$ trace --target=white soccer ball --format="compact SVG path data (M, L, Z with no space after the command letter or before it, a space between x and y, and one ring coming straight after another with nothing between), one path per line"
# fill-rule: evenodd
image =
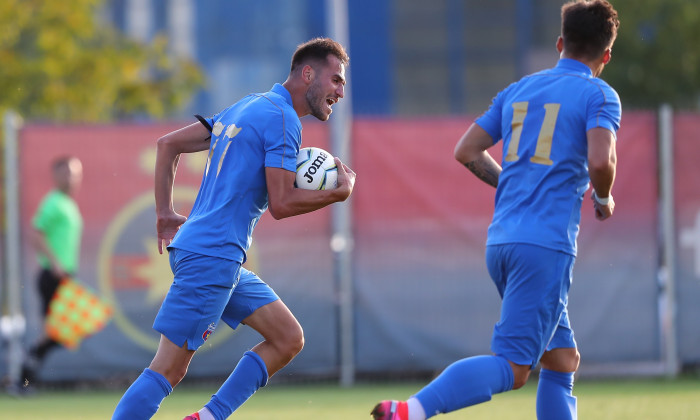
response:
M297 156L296 169L296 187L311 190L320 190L333 189L337 188L337 167L335 163L334 158L329 152L317 147L301 148Z

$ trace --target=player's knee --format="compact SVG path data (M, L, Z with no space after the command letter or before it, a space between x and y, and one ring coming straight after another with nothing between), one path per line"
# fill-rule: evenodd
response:
M562 372L574 372L578 369L580 361L580 354L576 348L559 348L545 353L541 360L542 368L553 371Z
M276 340L274 344L283 359L291 360L293 358L303 349L304 343L304 336L302 327L297 323L294 327L286 329L284 334Z
M166 368L161 367L154 369L152 366L151 369L157 371L170 383L173 388L179 384L185 376L188 370L187 366L170 366Z
M530 374L530 370L528 370L525 372L514 373L514 377L513 388L514 390L518 389L522 387L526 384Z
M186 375L188 370L187 366L173 370L173 379L177 382L171 382L172 385L173 383L173 387L179 383Z
M565 360L562 367L564 368L563 371L568 372L576 372L578 369L580 361L580 354L576 348L572 349L569 349L565 355Z
M578 369L580 362L580 354L576 348L571 358L569 364L570 372L576 372Z
M529 366L519 365L509 362L511 366L513 373L513 391L522 387L526 384L529 377L531 371Z
M287 343L289 355L292 357L296 356L303 349L305 342L304 334L302 327L298 324L298 328L294 329L290 334L287 339Z

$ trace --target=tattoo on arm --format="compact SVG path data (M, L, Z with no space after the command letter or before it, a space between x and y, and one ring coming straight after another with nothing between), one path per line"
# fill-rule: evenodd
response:
M469 162L465 163L464 166L468 169L478 178L487 184L495 188L498 186L498 183L500 171L499 168L495 167L486 161L480 160L476 160Z

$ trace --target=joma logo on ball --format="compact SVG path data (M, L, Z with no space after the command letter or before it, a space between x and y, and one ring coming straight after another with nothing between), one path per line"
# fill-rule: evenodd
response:
M313 175L315 175L323 163L327 158L327 154L320 152L318 157L314 160L304 174L304 178L306 178L308 183L313 183Z

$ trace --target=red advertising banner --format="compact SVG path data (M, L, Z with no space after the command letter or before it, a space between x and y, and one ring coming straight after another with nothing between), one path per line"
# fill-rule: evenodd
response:
M416 365L438 369L458 355L488 353L492 328L498 317L500 301L486 271L484 259L484 244L493 209L495 190L480 181L453 158L453 149L472 120L465 119L366 121L356 123L353 135L355 159L358 173L357 190L354 195L356 280L358 331L358 366L368 370ZM589 362L602 362L612 357L611 348L629 360L654 360L657 356L656 270L657 266L656 217L656 121L653 112L625 113L617 141L618 173L614 193L617 204L615 217L602 223L594 219L592 206L586 197L582 210L582 226L570 304L570 314L579 342ZM490 150L500 162L501 146L501 142Z
M488 352L491 332L501 303L484 267L484 246L495 192L453 159L453 148L472 120L466 117L438 119L367 119L354 122L352 129L352 166L358 176L352 199L317 212L278 221L266 214L256 229L248 265L276 290L300 321L306 333L306 348L290 367L289 371L326 374L337 370L338 300L330 241L330 217L334 206L348 205L352 207L354 305L357 367L359 371L436 370L460 356ZM107 373L142 369L152 356L159 336L150 327L172 279L167 257L157 253L153 196L153 173L156 139L182 124L99 126L27 126L21 133L21 203L24 233L42 196L51 188L50 163L55 157L71 154L83 160L85 181L77 199L85 221L79 278L114 306L113 319L105 329L84 341L76 352L57 354L55 375L69 377L87 360L94 360L95 372ZM616 216L604 222L595 221L589 201L585 200L569 311L585 361L594 362L658 360L657 255L657 121L653 112L626 112L617 141L618 168L615 186ZM700 316L695 303L700 296L700 167L694 162L700 154L695 133L700 132L700 117L683 113L675 119L676 200L679 247L679 303L680 349L684 360L699 359L700 337L692 323ZM191 375L209 375L230 372L231 350L243 352L261 339L244 327L234 331L221 327L203 349L211 354L192 366ZM184 156L178 168L174 193L176 209L186 215L195 198L207 153ZM327 124L304 120L304 146L317 146L329 150ZM24 288L32 335L42 330L34 286ZM25 278L33 283L36 267L31 249L25 245ZM492 150L500 160L500 144Z

